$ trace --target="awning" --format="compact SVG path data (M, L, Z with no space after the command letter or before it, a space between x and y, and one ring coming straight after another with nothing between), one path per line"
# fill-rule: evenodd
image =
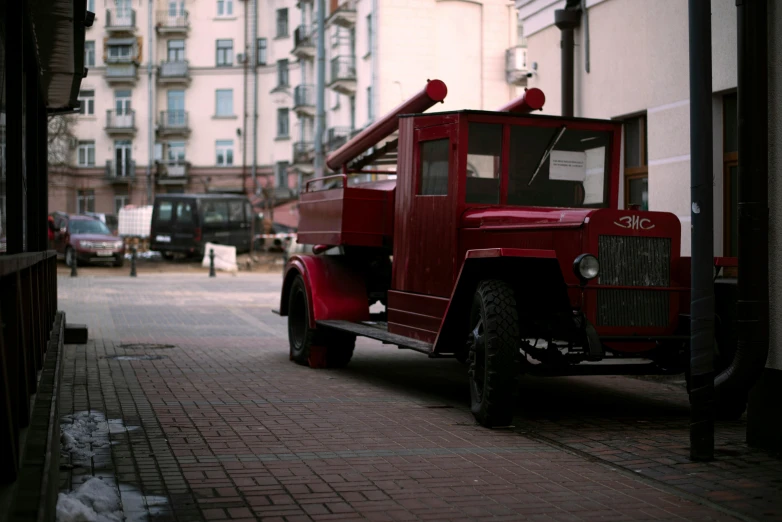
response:
M86 0L29 0L29 4L33 33L33 38L36 44L42 85L44 92L47 109L52 112L71 111L79 106L78 95L84 72L84 57Z

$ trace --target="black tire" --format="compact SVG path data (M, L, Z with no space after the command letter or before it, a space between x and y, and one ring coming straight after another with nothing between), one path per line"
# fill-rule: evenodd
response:
M290 350L290 358L295 362L299 364L308 366L310 349L314 343L315 337L315 330L309 327L309 313L310 305L307 298L306 290L303 279L301 275L297 275L291 287L288 304L288 331Z
M71 247L67 247L65 251L65 262L68 267L71 267L73 264L73 260L76 255L74 249ZM77 262L78 264L78 259Z
M114 261L113 266L117 268L119 268L123 267L125 262L124 258L120 258Z
M333 331L321 331L309 327L309 306L304 281L301 275L297 275L291 287L288 306L288 330L290 350L290 358L298 364L309 366L310 350L313 345L322 346L326 351L326 365L330 368L343 368L348 365L354 352L356 336L347 332Z
M174 259L174 254L171 252L162 252L161 255L165 260L170 261Z
M516 299L512 289L505 281L495 280L487 280L480 283L474 295L470 316L469 350L471 410L477 421L482 425L490 428L511 425L517 389L516 377L520 337L520 329Z

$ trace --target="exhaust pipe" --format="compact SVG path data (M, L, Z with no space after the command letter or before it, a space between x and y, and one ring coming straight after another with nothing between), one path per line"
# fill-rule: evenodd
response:
M574 29L580 25L581 12L580 9L561 9L555 11L555 24L561 31L561 84L562 106L562 116L567 117L574 117Z

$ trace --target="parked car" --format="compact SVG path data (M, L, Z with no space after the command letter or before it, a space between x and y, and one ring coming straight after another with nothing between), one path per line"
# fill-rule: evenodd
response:
M170 194L155 197L150 234L150 249L161 252L165 258L171 258L176 253L192 256L203 256L206 242L236 247L237 252L246 252L250 249L252 209L249 199L243 196L218 194Z
M54 226L54 246L59 258L64 258L67 265L72 266L75 257L78 264L95 262L104 263L111 263L116 267L123 267L125 251L124 242L113 235L105 223L94 217L83 215L70 215L57 212L52 214Z
M118 235L118 217L112 214L89 212L85 212L84 215L94 217L101 220L109 229L113 235Z

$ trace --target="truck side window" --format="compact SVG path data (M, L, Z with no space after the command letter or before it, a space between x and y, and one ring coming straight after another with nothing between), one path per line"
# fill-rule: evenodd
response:
M242 201L230 201L229 204L229 214L231 222L240 223L244 223L244 210Z
M427 141L419 142L421 163L420 168L420 183L418 195L447 195L448 191L449 155L449 138L445 138Z
M177 222L181 224L182 223L192 223L193 219L191 203L189 202L179 202L177 208Z
M502 142L502 125L492 124L470 123L469 127L466 184L466 203L500 204L500 197L501 158Z
M160 221L166 222L171 221L173 213L173 203L169 201L164 201L159 204L157 219Z
M228 222L228 206L226 202L206 201L204 207L204 224L224 224Z

